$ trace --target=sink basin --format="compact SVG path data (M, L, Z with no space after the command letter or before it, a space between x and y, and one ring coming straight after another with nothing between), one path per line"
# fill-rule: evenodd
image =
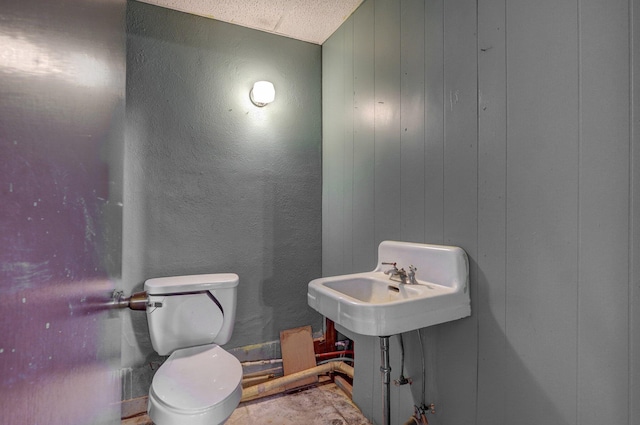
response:
M363 302L375 304L380 304L393 302L419 296L425 287L416 285L407 286L398 284L390 281L384 277L373 274L369 276L361 276L343 280L327 281L324 284L326 287Z
M308 304L317 311L348 330L358 334L376 336L388 336L465 317L470 315L470 301L468 287L468 262L466 254L462 249L457 247L390 241L385 241L380 244L378 251L378 265L374 271L321 278L311 281L308 286ZM391 266L383 265L382 262L397 262L397 267L407 269L412 265L417 268L415 284L404 284L384 274Z

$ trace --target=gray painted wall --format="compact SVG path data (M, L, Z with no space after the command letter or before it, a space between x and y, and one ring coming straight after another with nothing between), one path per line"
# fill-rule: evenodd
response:
M466 250L471 260L472 317L421 331L428 372L422 377L420 343L415 332L405 336L406 367L415 385L392 389L393 423L403 423L420 400L422 379L426 378L427 402L435 402L437 414L429 419L433 424L637 424L640 420L640 231L640 150L638 144L638 55L640 2L636 0L517 1L427 0L367 0L323 46L323 275L331 275L373 269L378 242L389 239L458 245ZM355 399L367 414L381 420L378 345L376 338L356 338L357 357ZM394 340L392 363L394 379L399 375L399 346Z
M127 121L125 175L124 248L123 279L129 292L141 290L144 280L160 276L203 273L236 272L240 278L235 329L228 348L279 339L279 330L310 324L319 329L322 318L306 305L306 283L321 274L321 50L319 46L136 2L128 2ZM145 315L131 311L124 319L123 367L142 368L139 374L153 373L146 365L156 357L149 341ZM249 101L249 91L255 81L265 79L275 83L276 101L261 110ZM124 394L125 398L145 394L151 377L134 375L135 388Z

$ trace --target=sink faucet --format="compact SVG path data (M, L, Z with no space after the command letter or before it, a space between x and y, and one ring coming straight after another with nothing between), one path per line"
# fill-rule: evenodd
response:
M409 272L407 273L409 281L409 282L406 283L412 284L416 284L415 272L417 271L417 268L412 265L410 265L409 268Z
M393 267L383 273L390 276L388 277L391 279L396 276L400 278L400 283L405 284L416 284L415 273L417 269L412 265L410 265L408 273L404 268L398 269L396 262L382 262L383 265L390 265Z

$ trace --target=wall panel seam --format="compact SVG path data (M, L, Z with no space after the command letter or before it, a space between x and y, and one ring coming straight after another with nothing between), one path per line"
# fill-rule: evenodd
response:
M446 173L444 172L445 168L446 122L447 113L446 112L446 101L445 103L446 95L446 53L445 55L446 47L446 1L441 0L442 8L442 76L443 80L442 89L442 141L441 139L442 147L442 187L441 191L442 199L441 206L442 210L441 217L441 235L440 239L441 243L445 243L445 204L444 200L446 184L445 186Z
M479 41L480 37L479 14L479 1L476 2L476 53L475 55L476 67L476 164L476 244L478 263L482 257L480 250L480 177L480 110L481 110L479 93L480 85ZM479 336L480 330L479 305L477 305L475 315L478 319L476 321L476 334L478 339L476 342L476 359L475 394L475 409L474 420L477 425L479 414L478 410L480 402L479 386L480 378L480 361L481 357ZM476 273L476 279L479 287L479 273ZM479 293L476 299L480 299Z
M581 309L580 296L581 276L580 261L582 253L581 244L581 229L582 225L581 208L581 185L583 177L582 174L582 159L583 155L582 148L583 130L582 85L583 81L582 74L582 27L581 0L576 0L577 26L577 63L578 105L577 109L578 129L578 167L577 190L577 209L576 213L577 223L576 269L577 274L576 291L576 312L577 316L576 321L576 373L575 392L576 402L575 406L576 410L575 415L577 423L580 423L581 414L580 405L580 370L581 366L580 361L580 327Z
M627 205L629 209L628 213L629 239L627 240L628 252L628 271L627 276L628 280L627 293L628 304L627 307L627 371L627 421L629 425L633 425L633 400L634 371L632 365L634 355L638 355L633 350L633 311L634 292L633 287L635 267L634 260L634 227L635 223L633 219L635 202L634 193L634 136L634 88L634 63L635 59L634 54L635 43L634 30L634 0L628 0L629 33L628 37L629 41L629 149L629 186L628 191L629 201Z

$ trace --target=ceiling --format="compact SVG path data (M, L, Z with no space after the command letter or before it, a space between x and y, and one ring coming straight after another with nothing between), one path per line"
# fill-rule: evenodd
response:
M222 21L321 45L355 10L363 0L138 0L143 2Z

